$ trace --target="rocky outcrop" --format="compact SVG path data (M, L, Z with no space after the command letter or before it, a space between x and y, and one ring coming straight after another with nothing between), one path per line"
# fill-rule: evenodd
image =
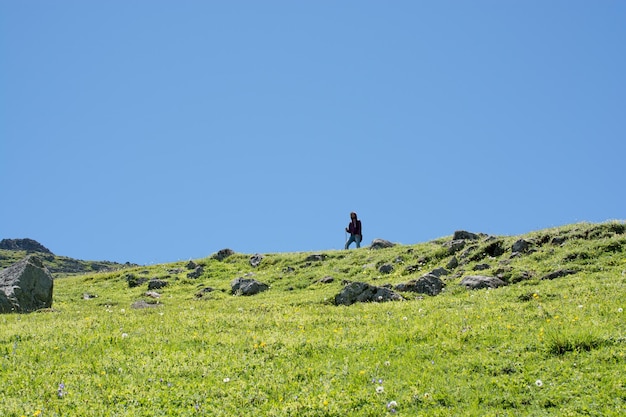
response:
M235 253L232 249L226 248L220 250L216 253L211 256L212 259L215 259L219 261L222 261L228 257L234 255Z
M164 280L155 278L152 278L148 283L148 289L150 290L154 290L161 289L167 286L168 286L168 282Z
M477 240L481 237L478 234L466 231L460 230L459 231L455 231L453 237L453 241L462 240Z
M444 282L436 275L429 273L415 280L412 280L406 283L397 284L394 288L395 290L405 292L412 292L434 296L439 294L445 286Z
M16 251L38 252L41 253L52 254L52 252L48 249L38 242L34 240L26 238L27 239L4 239L0 241L0 249Z
M204 272L204 270L203 266L199 265L198 265L191 271L187 273L187 277L192 279L196 279L200 277Z
M466 276L461 280L460 285L464 286L468 289L473 289L496 288L507 285L506 283L500 279L496 277L478 276Z
M135 274L131 273L126 273L123 277L123 278L128 284L129 288L134 288L144 284L144 283L148 281L148 278L142 277L137 277Z
M532 244L530 241L523 239L519 239L512 245L511 250L514 253L524 253L528 251L531 248Z
M439 277L449 275L450 272L444 268L442 267L440 267L433 270L428 274L433 275L436 277Z
M453 269L457 268L459 264L458 259L455 257L457 256L453 256L446 265L446 268Z
M378 239L375 239L371 242L370 249L380 249L389 248L395 246L395 244L389 241L382 239L376 238Z
M50 308L52 305L53 287L53 279L50 273L45 267L40 259L33 255L27 257L0 272L0 313L16 312L20 313L33 311L45 308Z
M264 258L263 255L257 253L249 258L249 264L253 267L258 267L263 259Z
M462 239L457 239L459 240L453 240L449 242L448 241L445 245L448 249L448 255L452 255L458 252L463 249L466 245L466 240Z
M340 293L335 296L334 303L336 305L351 305L357 302L377 302L398 301L403 300L402 296L388 288L375 286L361 282L354 282L347 285Z
M320 262L324 261L327 257L327 255L325 254L310 254L305 260L305 262Z
M232 294L237 295L241 295L248 296L255 295L268 289L270 287L266 284L250 278L243 278L239 277L241 278L237 278L231 282L231 290Z

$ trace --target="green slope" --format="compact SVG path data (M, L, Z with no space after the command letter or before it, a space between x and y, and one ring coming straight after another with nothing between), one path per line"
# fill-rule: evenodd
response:
M626 413L626 254L626 226L622 221L597 224L576 224L514 236L482 236L452 253L450 236L418 245L400 245L387 249L265 254L258 268L249 265L251 254L235 254L219 261L210 257L193 261L204 269L198 278L187 276L192 270L184 262L66 277L56 280L53 308L47 312L0 316L0 379L6 381L0 399L0 415L101 416L209 415L214 416L378 416L385 415L462 416L577 415L616 416ZM434 297L404 292L405 301L334 306L331 301L348 281L362 281L381 286L407 282L439 267L447 267L445 291ZM271 286L267 291L248 297L230 295L230 281L247 275ZM508 285L497 289L469 291L458 284L467 275L500 276ZM155 299L148 292L148 281L154 277L168 283ZM530 244L525 253L513 254L511 247L522 238ZM564 268L575 273L554 279L541 278ZM378 269L385 264L393 265L393 272L384 274ZM321 278L334 277L331 283L320 283ZM448 267L454 255L459 265Z

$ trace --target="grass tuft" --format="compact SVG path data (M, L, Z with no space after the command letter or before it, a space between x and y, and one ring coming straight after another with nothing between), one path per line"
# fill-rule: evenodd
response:
M563 355L570 352L582 353L583 352L588 352L610 344L610 341L597 335L592 332L584 331L567 331L563 330L549 334L546 341L546 349L549 354L556 355Z

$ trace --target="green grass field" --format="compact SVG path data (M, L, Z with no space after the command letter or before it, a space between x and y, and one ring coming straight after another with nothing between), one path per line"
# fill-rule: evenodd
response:
M311 253L266 254L256 269L248 263L250 255L236 254L221 261L209 258L194 260L205 268L200 278L188 278L185 263L141 267L55 279L53 309L27 314L0 315L0 415L5 416L516 416L618 416L626 415L626 225L622 221L598 224L577 224L510 237L483 237L454 254L461 264L444 277L446 289L436 297L404 292L405 301L334 306L332 302L347 281L362 281L377 285L401 283L448 264L453 255L448 251L449 236L432 242L375 250L324 251L324 261L306 260ZM251 297L230 295L230 281L247 273L271 286L269 290ZM457 283L466 275L500 275L509 285L497 289L469 291ZM146 296L147 283L130 288L127 278L161 278L169 283L158 300ZM513 257L510 248L521 237L532 243L530 252ZM551 280L539 279L547 273L566 268L578 271L574 274ZM394 272L382 275L377 268L385 262L394 265ZM472 271L476 264L489 264L490 270ZM328 285L318 281L328 275L336 279ZM137 301L146 301L148 308L132 308ZM494 244L503 250L493 253Z

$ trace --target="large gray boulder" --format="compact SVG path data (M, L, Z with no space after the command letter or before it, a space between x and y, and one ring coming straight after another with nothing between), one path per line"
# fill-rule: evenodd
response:
M388 288L375 286L361 282L353 282L346 286L340 293L335 296L334 303L336 305L351 305L357 302L375 302L398 301L403 300L402 296Z
M53 284L53 279L50 273L39 258L33 255L30 255L18 262L0 272L0 313L19 312L17 313L29 312L45 308L49 308L52 306Z
M461 280L460 285L464 286L468 289L475 290L473 289L496 288L507 285L507 283L496 277L480 276L466 276Z
M231 282L231 290L232 294L237 295L241 295L248 296L255 295L268 289L270 287L266 284L251 278L243 278L239 277L241 278L237 278Z

